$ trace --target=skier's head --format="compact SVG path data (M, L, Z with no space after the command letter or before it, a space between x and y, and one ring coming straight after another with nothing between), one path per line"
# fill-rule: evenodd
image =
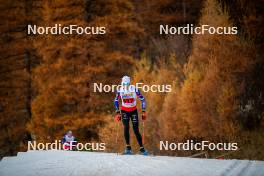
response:
M71 137L72 135L72 131L68 131L67 134L67 136Z
M122 86L130 86L130 77L126 76L123 76L122 81Z

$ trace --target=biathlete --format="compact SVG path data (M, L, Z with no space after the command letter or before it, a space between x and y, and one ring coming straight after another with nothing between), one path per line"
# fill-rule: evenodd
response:
M130 77L126 76L125 75L122 79L121 86L117 89L116 96L114 100L114 104L116 109L116 114L115 119L118 123L122 118L122 122L124 127L124 136L126 144L126 148L125 149L124 154L132 154L132 148L131 150L130 140L129 127L130 119L132 122L133 130L140 148L139 150L141 155L148 155L148 153L143 146L142 137L139 131L139 123L137 107L136 108L137 102L137 97L141 100L142 112L142 121L146 120L146 112L145 114L146 107L146 103L145 99L138 89L134 86L130 84ZM122 103L121 107L121 111L120 112L119 106L119 102L120 98Z

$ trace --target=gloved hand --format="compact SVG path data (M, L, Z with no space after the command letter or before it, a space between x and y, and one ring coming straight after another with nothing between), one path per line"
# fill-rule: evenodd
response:
M146 120L147 116L146 117L146 112L144 111L142 111L142 119L143 121Z
M116 111L115 119L118 123L121 119L121 116L120 111Z

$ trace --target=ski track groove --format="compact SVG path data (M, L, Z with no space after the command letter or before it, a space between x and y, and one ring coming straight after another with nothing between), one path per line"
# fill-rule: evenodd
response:
M247 165L242 168L238 174L240 176L246 175L246 172L245 171L253 164L252 161L248 161Z
M239 165L240 162L237 160L233 163L231 163L229 167L223 171L224 172L219 175L221 176L227 176L228 173L232 170Z
M253 165L253 161L248 161L246 160L242 161L238 161L238 160L234 163L224 171L225 172L220 175L223 176L231 176L235 175L242 176L253 175L247 173L247 169L248 169ZM239 169L239 171L237 171L235 170ZM264 173L263 174L264 176Z

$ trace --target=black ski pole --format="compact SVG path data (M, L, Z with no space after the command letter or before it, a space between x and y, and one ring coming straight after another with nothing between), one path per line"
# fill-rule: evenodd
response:
M145 124L143 120L142 125L142 141L143 145L145 142L145 134L144 130Z
M117 120L116 131L116 137L115 141L116 145L116 152L118 156L118 140L119 134L118 136L119 132L119 123Z

